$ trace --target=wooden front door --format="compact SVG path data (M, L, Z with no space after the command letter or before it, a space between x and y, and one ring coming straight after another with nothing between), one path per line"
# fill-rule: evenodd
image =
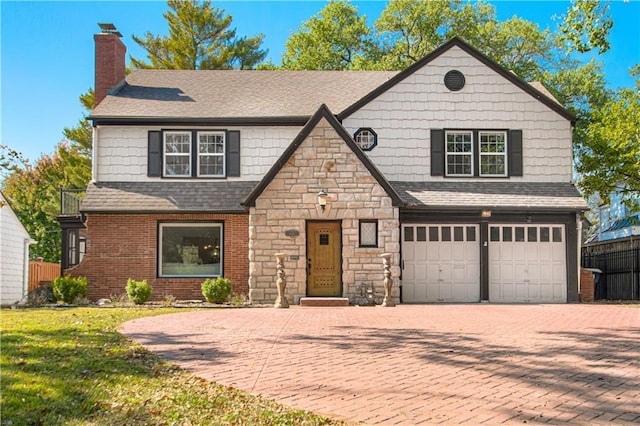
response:
M341 297L341 221L316 221L318 222L307 222L307 296L326 297Z

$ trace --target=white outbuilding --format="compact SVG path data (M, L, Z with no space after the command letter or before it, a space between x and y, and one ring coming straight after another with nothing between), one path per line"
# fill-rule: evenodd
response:
M27 296L29 275L29 246L35 242L20 221L3 194L0 191L0 305L5 306L15 304L22 301Z

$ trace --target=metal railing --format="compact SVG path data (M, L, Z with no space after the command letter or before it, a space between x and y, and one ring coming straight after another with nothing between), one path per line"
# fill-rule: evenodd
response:
M80 216L80 206L81 202L84 197L85 193L85 189L60 189L60 216Z
M596 253L583 250L581 263L583 267L599 269L601 272L596 275L595 289L595 300L640 300L640 247L634 247L625 249Z

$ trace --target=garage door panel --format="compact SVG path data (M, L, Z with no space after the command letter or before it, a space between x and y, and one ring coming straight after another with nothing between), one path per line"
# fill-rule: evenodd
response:
M489 300L493 302L534 302L541 303L566 302L566 244L564 234L564 227L560 225L537 225L527 224L526 226L514 225L491 225L492 228L499 228L501 231L492 230L492 239L489 243Z
M477 225L408 225L403 225L403 237L402 246L404 266L402 280L403 291L402 298L404 302L478 302L479 298L480 287L479 282L479 243L477 239L480 230ZM405 274L409 269L417 272L418 268L423 268L424 274ZM414 239L422 238L426 241L414 241L406 236L414 237ZM412 256L404 256L405 252L412 253Z

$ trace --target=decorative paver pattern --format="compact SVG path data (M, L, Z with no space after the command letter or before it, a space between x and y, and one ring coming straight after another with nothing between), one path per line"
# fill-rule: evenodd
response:
M167 359L206 379L261 395L287 405L324 414L330 417L368 424L506 423L593 424L640 423L640 311L639 307L608 305L401 305L394 308L371 307L207 310L139 319L125 323L120 331Z

